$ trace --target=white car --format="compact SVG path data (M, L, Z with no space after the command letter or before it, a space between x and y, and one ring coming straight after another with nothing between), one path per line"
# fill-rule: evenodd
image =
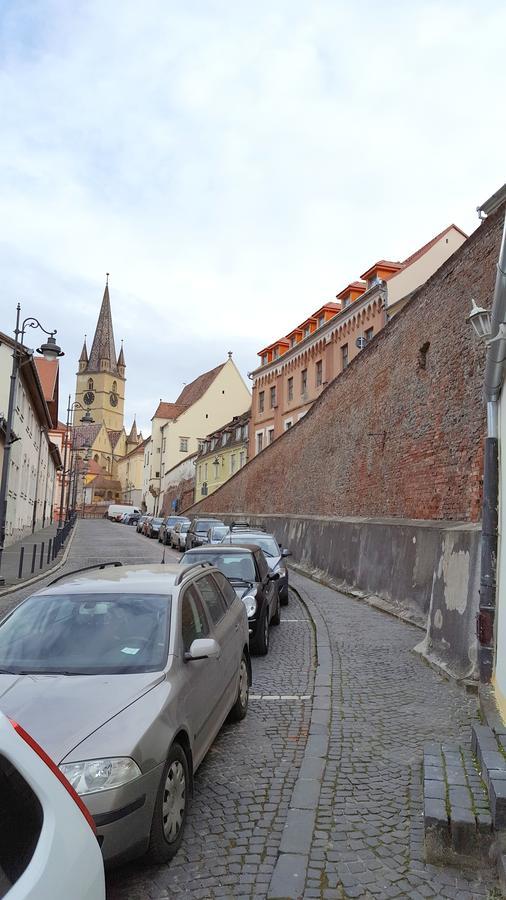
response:
M94 822L86 807L65 777L43 750L24 729L0 713L0 897L8 900L105 900L105 884L103 860L97 839Z

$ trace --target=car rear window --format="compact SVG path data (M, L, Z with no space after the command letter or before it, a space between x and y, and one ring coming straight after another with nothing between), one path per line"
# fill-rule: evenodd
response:
M198 532L202 531L206 531L213 526L222 523L217 523L216 520L199 520L196 524L195 528Z
M162 670L167 659L171 604L171 595L120 593L88 594L35 595L17 607L0 625L0 669L4 672L20 673L115 674L148 672Z
M232 580L243 580L249 582L255 582L257 579L255 566L253 556L249 551L243 551L220 553L217 549L216 553L208 552L200 552L193 550L183 555L181 563L186 564L204 562L210 562L215 566L228 578Z

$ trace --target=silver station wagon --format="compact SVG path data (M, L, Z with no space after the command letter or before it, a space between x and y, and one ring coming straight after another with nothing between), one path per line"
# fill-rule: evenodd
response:
M251 675L246 608L226 578L213 566L199 564L190 566L164 565L100 567L61 578L19 604L0 624L0 710L23 726L53 758L92 813L105 860L114 862L145 853L157 864L173 857L181 842L195 772L228 715L240 721L246 715Z

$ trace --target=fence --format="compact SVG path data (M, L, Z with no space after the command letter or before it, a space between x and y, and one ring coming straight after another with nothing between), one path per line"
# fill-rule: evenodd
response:
M19 556L17 562L17 579L21 579L28 574L33 575L36 570L39 571L46 567L50 566L51 562L56 559L64 545L76 521L76 517L74 513L69 519L55 535L47 541L42 541L38 543L30 544L29 548L22 545L19 550ZM5 583L5 578L1 577L4 573L2 571L2 553L0 552L0 584ZM9 578L9 581L16 581L16 574L14 570ZM28 550L28 556L26 552L27 548Z

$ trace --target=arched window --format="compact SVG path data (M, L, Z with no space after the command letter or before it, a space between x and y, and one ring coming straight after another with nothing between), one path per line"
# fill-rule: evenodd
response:
M115 381L113 381L112 386L112 392L115 393L117 392L117 382Z
M88 380L88 390L92 391L94 390L94 386L93 379L91 378L89 379Z

